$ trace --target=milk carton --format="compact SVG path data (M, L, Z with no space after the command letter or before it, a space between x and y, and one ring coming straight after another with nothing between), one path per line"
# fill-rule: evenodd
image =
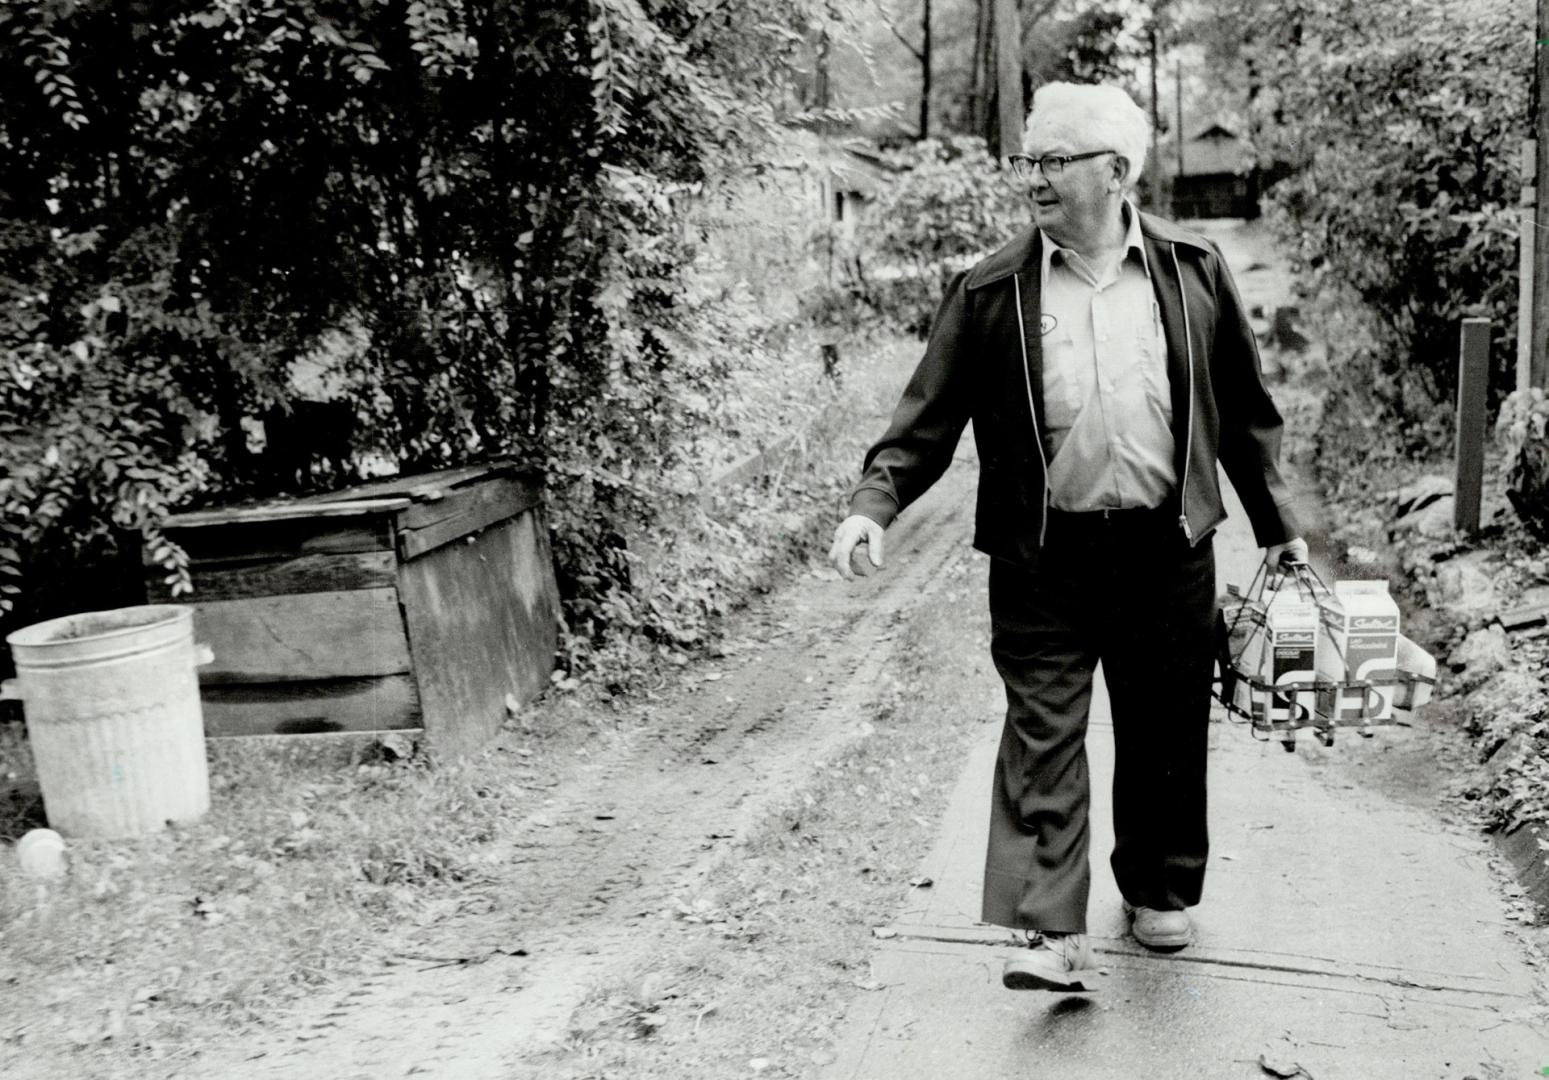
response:
M1235 586L1228 586L1227 593L1218 599L1220 615L1219 665L1221 670L1223 698L1246 714L1251 714L1253 691L1246 678L1261 675L1263 670L1264 634L1264 608L1261 602L1244 598Z
M1319 615L1316 597L1299 588L1284 587L1266 596L1264 623L1265 636L1261 678L1273 685L1312 681L1315 676L1315 655ZM1281 694L1272 694L1267 704L1255 696L1255 720L1298 723L1310 716L1314 695L1309 689Z
M1316 673L1321 682L1394 678L1396 672L1399 641L1399 612L1384 580L1336 581L1332 597L1323 597L1322 628L1316 651ZM1318 690L1317 711L1323 716L1336 721L1350 719L1384 720L1392 718L1394 685L1375 686L1371 691L1330 687Z

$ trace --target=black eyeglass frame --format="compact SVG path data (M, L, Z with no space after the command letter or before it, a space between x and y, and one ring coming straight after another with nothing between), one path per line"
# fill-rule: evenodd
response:
M1032 170L1035 165L1042 170L1046 178L1053 178L1062 174L1066 165L1075 161L1090 159L1106 154L1119 155L1119 151L1110 149L1092 151L1066 155L1047 154L1036 157L1023 153L1016 153L1008 155L1007 159L1019 179L1028 180L1032 179ZM1048 167L1052 161L1054 168Z

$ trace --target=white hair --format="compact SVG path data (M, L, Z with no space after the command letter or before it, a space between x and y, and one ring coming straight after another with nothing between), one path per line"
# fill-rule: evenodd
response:
M1151 136L1150 119L1125 91L1116 86L1062 82L1052 82L1042 86L1035 92L1024 128L1024 149L1027 145L1027 133L1036 115L1041 112L1060 115L1091 134L1095 148L1112 149L1127 159L1128 167L1124 180L1124 187L1132 187L1138 180L1143 170Z

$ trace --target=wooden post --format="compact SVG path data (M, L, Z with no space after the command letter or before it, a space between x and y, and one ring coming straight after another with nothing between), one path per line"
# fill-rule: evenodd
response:
M1534 309L1536 184L1523 182L1519 204L1519 301L1517 325L1516 389L1526 391L1532 384L1532 357ZM1536 139L1523 140L1519 171L1525 182L1534 176L1536 165Z
M1532 97L1536 146L1534 177L1536 190L1549 192L1549 100L1545 100L1549 82L1549 45L1544 44L1545 35L1549 35L1549 0L1537 0L1537 27L1534 76ZM1531 386L1542 387L1549 386L1549 243L1534 243L1534 264L1530 368L1529 381ZM1549 197L1536 199L1534 218L1536 235L1542 235L1549 227Z
M1480 525L1484 455L1486 432L1486 402L1489 371L1491 324L1487 318L1470 317L1462 321L1457 400L1454 527L1456 531L1467 534L1477 532Z

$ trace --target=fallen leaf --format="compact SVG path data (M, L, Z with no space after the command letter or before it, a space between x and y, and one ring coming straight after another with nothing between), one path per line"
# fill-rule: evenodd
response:
M931 888L935 882L929 877L922 876L911 879L909 883L912 888Z
M875 979L870 979L862 981L858 980L852 984L857 988L864 991L879 991L885 988L881 982Z
M1311 1074L1306 1071L1299 1063L1292 1062L1288 1064L1277 1059L1270 1059L1267 1054L1260 1054L1259 1065L1264 1071L1287 1080L1296 1077L1305 1077L1312 1080Z
M875 927L873 930L873 937L880 939L889 939L897 936L897 931L889 927Z

